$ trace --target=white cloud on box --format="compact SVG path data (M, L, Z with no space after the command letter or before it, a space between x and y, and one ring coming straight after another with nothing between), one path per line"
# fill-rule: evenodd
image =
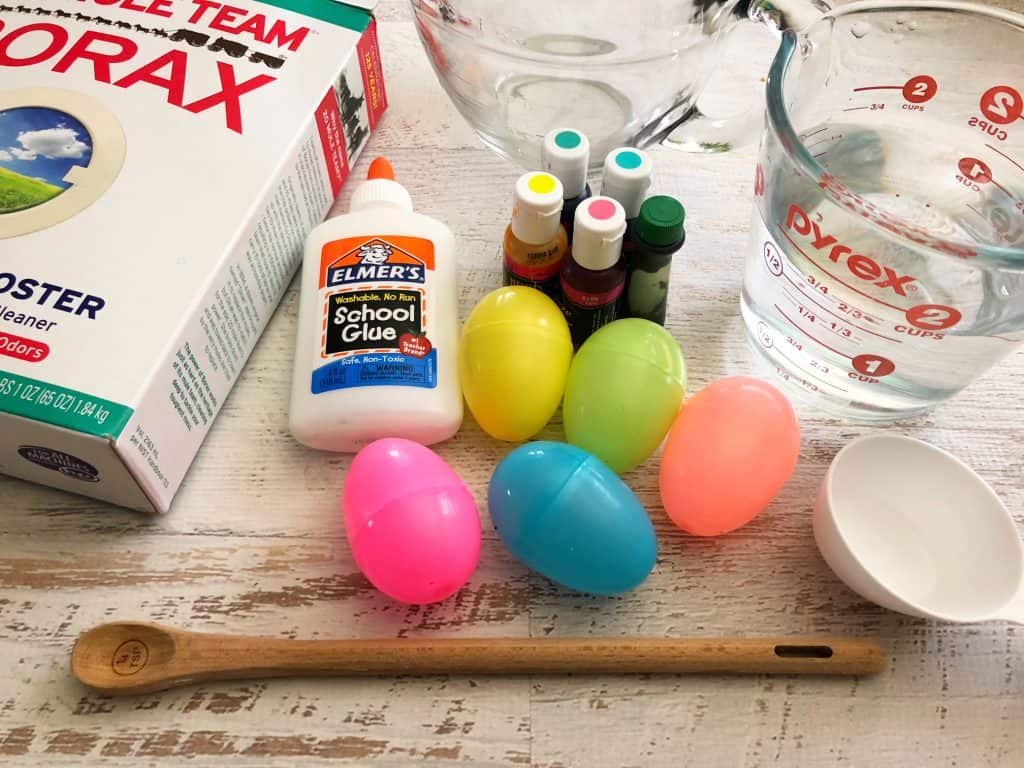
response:
M33 160L37 156L42 156L49 159L66 158L71 159L80 159L90 149L89 145L78 138L78 132L73 129L65 127L56 127L47 129L21 132L17 137L17 141L21 144L24 149L20 151L12 147L11 151L21 160Z
M13 157L10 152L0 149L0 161L10 161Z

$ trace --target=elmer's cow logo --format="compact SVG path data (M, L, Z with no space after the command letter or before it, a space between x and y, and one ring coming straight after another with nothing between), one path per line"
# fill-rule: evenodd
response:
M377 242L360 246L360 258L363 264L382 265L387 263L393 253L393 249L389 244Z
M327 265L322 278L324 287L335 287L352 283L381 282L423 283L427 266L423 260L391 243L378 239L373 239L362 243Z

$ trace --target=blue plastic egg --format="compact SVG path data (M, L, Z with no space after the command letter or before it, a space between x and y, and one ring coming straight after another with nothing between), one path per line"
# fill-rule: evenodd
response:
M573 445L543 441L528 443L513 451L496 468L489 486L488 505L497 532L512 554L527 566L559 584L585 593L613 594L631 590L644 581L653 568L658 553L654 529L644 507L622 480L596 457Z

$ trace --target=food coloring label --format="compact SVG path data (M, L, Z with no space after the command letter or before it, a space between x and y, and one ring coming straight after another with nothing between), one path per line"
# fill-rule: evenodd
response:
M574 346L579 347L593 332L618 318L619 300L623 290L623 284L619 283L610 290L603 292L591 293L577 289L563 279L560 283L562 294L561 308L568 322Z
M629 273L626 294L625 304L627 316L647 319L663 325L666 313L671 266L671 260L662 266L647 270L638 266Z
M553 244L548 247L521 253L517 259L506 250L503 259L503 286L523 286L535 288L554 298L558 296L559 274L564 258L564 249L557 244Z
M437 353L429 337L430 311L427 298L434 271L434 245L429 239L401 236L347 238L329 242L322 249L319 288L323 303L319 350L324 364L313 371L311 385L313 394L354 387L387 385L432 388L437 387Z

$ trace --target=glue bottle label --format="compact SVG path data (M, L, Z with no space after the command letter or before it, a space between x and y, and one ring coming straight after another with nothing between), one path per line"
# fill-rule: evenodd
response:
M434 275L434 245L429 239L401 236L351 237L329 242L322 248L319 282L322 305L321 337L319 347L324 364L313 371L311 389L314 394L353 387L390 385L435 388L437 384L437 352L430 339L430 308L427 298Z

